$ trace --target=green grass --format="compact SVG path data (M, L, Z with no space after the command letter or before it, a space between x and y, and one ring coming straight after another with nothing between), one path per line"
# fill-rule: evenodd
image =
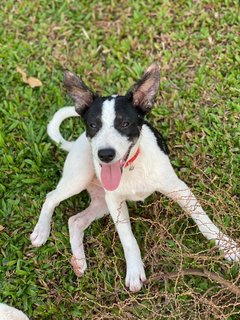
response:
M46 133L46 125L56 110L70 103L62 87L63 70L67 68L79 74L92 88L104 94L124 93L153 60L161 65L161 85L155 108L149 118L167 139L171 152L172 163L179 175L193 190L208 213L219 226L235 239L240 239L240 222L237 195L239 188L239 151L240 74L239 1L220 0L190 1L73 1L55 0L24 1L2 0L0 6L0 166L0 190L1 194L0 223L4 228L0 233L0 300L20 308L35 320L91 319L240 319L240 303L234 294L217 283L201 277L189 276L163 281L149 281L140 293L132 294L124 288L125 267L122 249L112 222L108 217L96 222L86 231L85 244L89 268L83 278L76 279L69 262L71 255L67 225L68 218L86 206L88 199L86 194L74 197L64 202L57 208L49 241L41 248L31 248L29 236L36 222L46 194L55 187L60 177L66 154L52 143ZM148 277L189 268L206 268L240 286L238 267L227 263L176 205L159 195L154 195L143 205L130 204L134 232L141 247ZM74 119L64 124L63 129L64 137L75 138L83 129L82 121ZM33 89L23 82L16 70L18 65L30 76L39 78L43 83L42 87Z

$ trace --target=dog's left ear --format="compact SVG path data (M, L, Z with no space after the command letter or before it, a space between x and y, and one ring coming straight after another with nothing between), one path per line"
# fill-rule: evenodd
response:
M152 63L145 72L142 77L133 87L127 94L127 96L130 96L135 107L140 109L143 114L147 113L148 112L152 109L155 98L159 87L160 77L160 71L158 66L156 63Z
M73 100L75 104L75 106L76 112L82 115L86 109L93 101L97 96L97 95L90 90L83 81L74 74L69 71L65 71L64 73L64 77L63 82L66 89L68 93Z

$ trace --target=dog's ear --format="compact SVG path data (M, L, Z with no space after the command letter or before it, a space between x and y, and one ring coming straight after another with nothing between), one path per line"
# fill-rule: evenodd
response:
M63 82L66 89L68 93L73 100L75 105L76 112L80 114L81 115L97 96L97 95L90 90L81 79L77 77L73 72L72 74L69 70L64 72L64 77Z
M151 110L159 87L160 75L160 71L158 66L156 63L152 63L145 72L142 77L133 87L133 88L128 91L127 96L129 96L132 100L133 105L141 110L141 112L145 114Z

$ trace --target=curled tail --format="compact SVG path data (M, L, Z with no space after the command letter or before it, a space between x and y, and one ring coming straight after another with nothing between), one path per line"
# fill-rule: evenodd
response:
M69 152L71 148L74 143L74 141L68 141L63 138L60 132L60 126L63 121L68 118L73 117L79 116L80 115L76 112L74 107L63 107L55 113L47 128L47 132L51 139L58 144L61 144L61 148Z

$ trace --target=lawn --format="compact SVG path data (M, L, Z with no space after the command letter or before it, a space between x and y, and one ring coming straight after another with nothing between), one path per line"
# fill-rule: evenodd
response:
M239 2L227 0L181 1L140 1L106 0L92 1L2 0L0 6L0 191L1 195L0 216L0 300L26 312L32 320L123 319L240 319L240 303L239 294L240 276L237 264L232 265L226 262L216 248L202 236L190 218L175 204L159 194L152 195L145 203L129 204L133 229L140 246L146 268L148 280L142 291L135 294L124 288L125 265L122 248L111 219L107 217L93 223L86 232L85 241L88 268L84 277L78 279L74 274L69 262L71 257L67 221L70 216L80 211L87 205L88 197L85 192L66 201L56 209L51 236L42 248L34 248L30 245L29 236L38 218L46 193L54 189L60 177L66 153L51 142L46 133L46 125L56 110L71 103L62 86L63 70L67 68L82 77L90 87L103 94L125 93L151 62L156 61L161 67L161 84L154 110L148 118L167 140L173 165L179 175L192 189L207 212L218 226L235 239L240 239L239 182L240 98L240 63ZM73 140L85 129L80 119L68 120L62 127L63 136ZM27 76L39 79L43 85L33 88L23 80L16 67L26 72Z

